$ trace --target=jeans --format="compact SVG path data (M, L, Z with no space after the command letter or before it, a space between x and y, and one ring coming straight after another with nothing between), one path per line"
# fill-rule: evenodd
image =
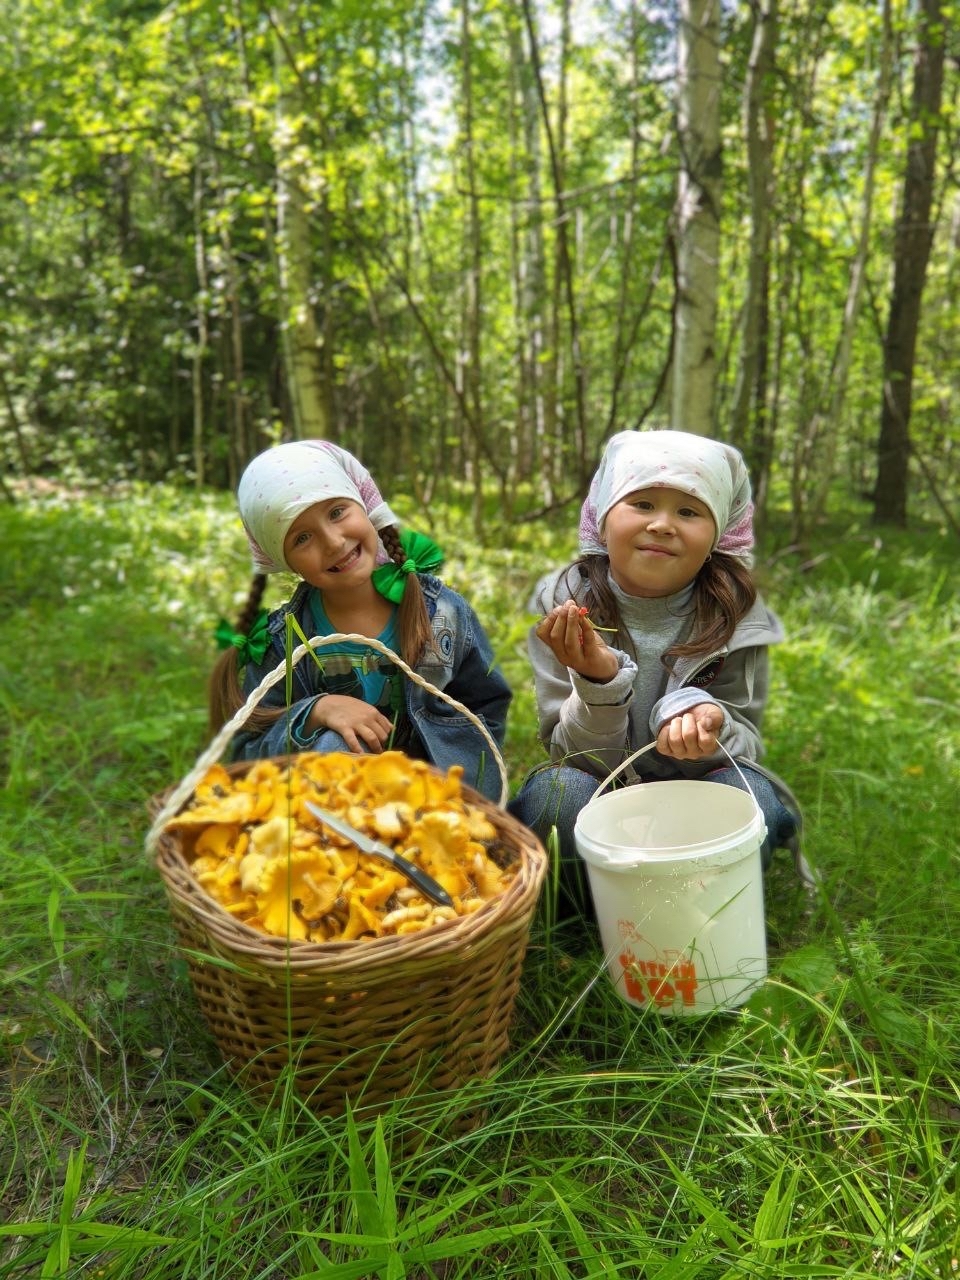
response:
M507 806L508 812L529 828L545 843L552 829L556 827L560 866L560 886L566 897L582 908L583 901L581 863L574 841L574 826L578 813L592 799L602 780L582 770L566 765L547 765L529 774L517 795ZM763 774L744 764L740 767L763 815L768 833L761 847L761 859L764 870L768 869L774 848L790 847L799 832L799 817L783 801L770 780ZM736 768L725 765L705 776L702 780L747 789ZM638 785L655 786L657 781L648 781Z

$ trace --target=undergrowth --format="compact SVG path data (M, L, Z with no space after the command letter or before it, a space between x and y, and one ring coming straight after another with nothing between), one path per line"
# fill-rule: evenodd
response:
M620 1000L607 979L591 921L556 919L548 887L532 935L508 1054L494 1078L453 1093L330 1118L314 1115L284 1078L268 1106L232 1082L198 1013L159 877L143 853L147 798L185 775L205 741L204 690L216 617L234 613L246 590L246 556L229 500L153 487L105 497L53 493L0 508L0 630L2 910L0 1189L0 1269L6 1277L269 1278L643 1277L952 1276L958 1272L958 911L956 645L960 616L952 573L957 549L934 528L882 534L847 519L807 551L771 551L763 565L766 595L783 618L789 638L774 655L767 761L790 780L806 811L806 852L822 879L815 894L802 890L787 859L776 861L766 881L770 979L739 1012L686 1020L646 1016ZM516 693L505 755L514 785L541 758L524 646L527 598L538 576L570 555L569 531L526 525L475 555L457 512L430 512L432 530L450 549L447 576L484 618ZM484 1119L458 1135L456 1118L472 1110Z

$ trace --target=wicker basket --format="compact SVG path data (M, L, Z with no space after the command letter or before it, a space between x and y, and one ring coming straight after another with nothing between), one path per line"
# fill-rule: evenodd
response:
M543 846L529 830L470 787L463 787L464 798L484 811L502 842L518 855L518 871L505 893L473 913L411 934L346 942L313 943L270 937L234 919L202 889L192 873L177 833L161 830L166 818L180 809L212 760L208 749L186 780L151 801L154 824L147 840L164 883L178 938L187 960L197 1000L228 1067L251 1086L272 1086L289 1065L299 1094L321 1115L342 1112L345 1101L381 1106L401 1095L454 1088L489 1075L504 1054L533 915L548 863ZM229 765L229 772L244 773L251 765Z

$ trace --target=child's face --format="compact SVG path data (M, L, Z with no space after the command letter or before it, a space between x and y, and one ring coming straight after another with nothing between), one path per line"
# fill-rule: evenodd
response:
M605 520L603 535L614 581L627 594L643 597L665 597L682 589L695 578L711 550L716 532L713 518L705 504L691 496L673 488L650 487L632 493L612 507Z
M322 592L337 592L352 589L367 581L376 565L378 536L363 507L356 502L345 498L333 498L316 503L300 514L287 532L283 546L284 557L289 568Z

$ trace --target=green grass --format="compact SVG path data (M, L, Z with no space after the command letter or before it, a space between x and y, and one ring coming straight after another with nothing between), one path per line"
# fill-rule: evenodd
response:
M786 861L776 863L766 882L771 979L740 1013L685 1021L643 1017L615 997L585 924L552 925L548 892L532 935L510 1053L495 1079L451 1095L330 1120L312 1115L283 1080L270 1107L230 1082L201 1020L173 936L161 881L143 853L147 797L184 776L204 743L204 689L217 615L233 613L246 588L246 561L229 499L158 488L106 497L55 493L0 508L2 618L0 860L0 1272L4 1277L279 1278L641 1277L646 1280L756 1276L950 1277L960 1268L958 1037L957 637L956 547L935 528L880 534L847 518L804 555L771 549L765 567L766 590L790 635L776 655L767 730L770 763L791 780L806 809L808 854L824 879L819 895L801 892ZM481 550L456 512L433 512L433 530L451 551L447 578L476 604L516 690L506 754L514 783L540 756L524 652L525 600L538 575L570 554L570 532L524 525ZM486 1109L481 1127L453 1139L448 1120L474 1106Z

